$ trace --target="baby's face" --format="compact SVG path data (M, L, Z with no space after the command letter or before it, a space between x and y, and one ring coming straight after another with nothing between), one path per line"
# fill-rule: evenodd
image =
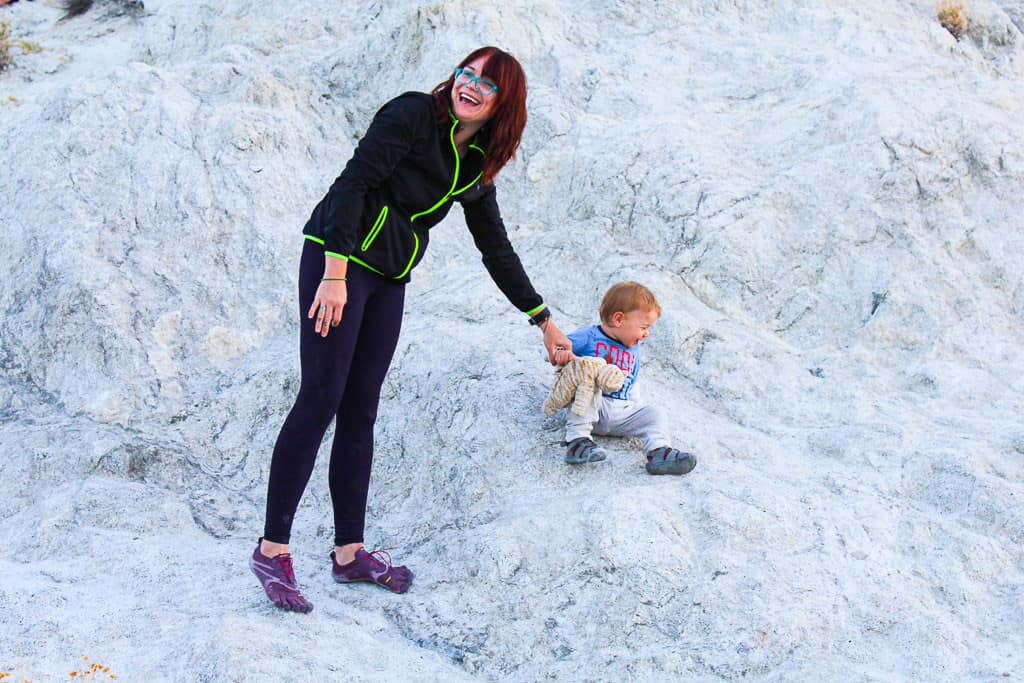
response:
M616 312L611 320L609 333L618 341L628 347L635 346L648 337L651 329L658 317L657 311L652 310L635 310L628 312Z

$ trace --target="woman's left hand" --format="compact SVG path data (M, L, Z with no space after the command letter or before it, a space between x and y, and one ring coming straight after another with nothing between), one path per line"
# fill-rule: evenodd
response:
M564 334L550 318L543 324L544 344L549 356L549 361L554 365L564 366L572 360L572 344L565 334Z

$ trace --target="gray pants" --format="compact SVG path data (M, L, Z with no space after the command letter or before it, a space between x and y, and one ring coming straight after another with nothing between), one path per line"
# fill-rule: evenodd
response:
M645 452L663 446L670 445L665 433L663 417L657 408L631 400L625 400L605 397L598 389L584 416L578 416L567 410L566 425L566 443L581 437L588 437L592 434L614 436L636 436L642 440Z

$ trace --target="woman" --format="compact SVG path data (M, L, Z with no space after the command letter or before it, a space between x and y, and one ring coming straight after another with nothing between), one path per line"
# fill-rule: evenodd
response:
M315 209L305 227L299 279L300 309L308 317L300 325L301 384L296 402L285 421L274 449L269 477L265 531L249 562L271 602L285 609L308 612L313 606L299 591L288 549L292 519L311 473L319 445L332 418L337 420L328 475L335 517L335 550L331 553L333 577L340 582L371 581L399 593L407 591L413 572L363 548L363 529L373 447L373 431L381 387L398 341L406 282L426 249L430 228L442 221L455 201L462 204L468 226L488 272L506 297L540 327L549 357L572 345L551 319L550 312L532 286L508 240L495 197L494 177L515 154L526 122L526 80L517 59L493 46L473 51L433 93L404 93L381 108L344 170Z

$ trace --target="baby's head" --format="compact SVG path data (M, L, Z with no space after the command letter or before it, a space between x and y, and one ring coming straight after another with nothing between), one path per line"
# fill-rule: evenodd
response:
M607 290L602 300L600 308L600 316L602 327L607 334L627 347L635 346L649 335L649 330L660 315L661 309L654 294L646 287L636 282L628 281L615 284Z

